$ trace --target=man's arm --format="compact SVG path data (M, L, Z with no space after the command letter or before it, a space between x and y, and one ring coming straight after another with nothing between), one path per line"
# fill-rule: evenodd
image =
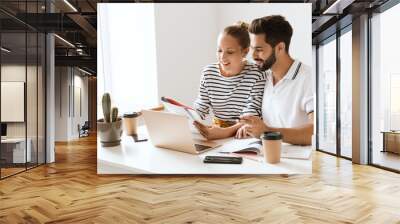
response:
M283 141L291 144L302 145L311 145L312 143L312 137L314 129L314 119L313 112L308 115L309 120L307 124L298 127L290 128L279 128L269 127L270 131L280 131L283 136Z
M314 117L312 111L308 116L308 123L304 125L298 127L290 128L279 128L271 127L266 124L259 117L249 116L245 116L241 119L249 126L246 130L250 135L258 139L262 133L270 131L276 131L280 132L283 136L283 141L291 144L302 145L311 145L312 141L313 130L314 124Z

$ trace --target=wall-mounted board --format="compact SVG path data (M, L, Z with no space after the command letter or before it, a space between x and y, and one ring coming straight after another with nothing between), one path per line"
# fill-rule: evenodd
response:
M24 122L24 110L25 90L25 82L1 82L1 122Z

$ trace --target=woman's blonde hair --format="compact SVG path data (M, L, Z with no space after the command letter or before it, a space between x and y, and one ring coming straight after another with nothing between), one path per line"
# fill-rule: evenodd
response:
M229 35L235 38L238 42L240 46L244 49L248 48L250 45L250 38L248 30L249 26L246 22L240 21L239 21L234 24L226 27L223 32L224 34Z

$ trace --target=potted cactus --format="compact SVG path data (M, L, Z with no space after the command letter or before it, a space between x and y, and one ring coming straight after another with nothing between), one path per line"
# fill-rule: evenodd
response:
M97 121L97 126L98 132L102 146L115 146L120 144L121 137L122 131L122 120L118 116L118 108L114 107L111 108L111 99L109 93L104 93L102 99L102 106L104 118Z

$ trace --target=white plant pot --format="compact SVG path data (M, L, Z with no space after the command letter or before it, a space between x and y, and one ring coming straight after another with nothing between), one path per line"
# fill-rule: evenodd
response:
M105 147L116 146L120 144L122 132L122 119L118 117L116 122L106 123L103 119L99 119L97 122L97 129L100 139L100 141L103 147Z

